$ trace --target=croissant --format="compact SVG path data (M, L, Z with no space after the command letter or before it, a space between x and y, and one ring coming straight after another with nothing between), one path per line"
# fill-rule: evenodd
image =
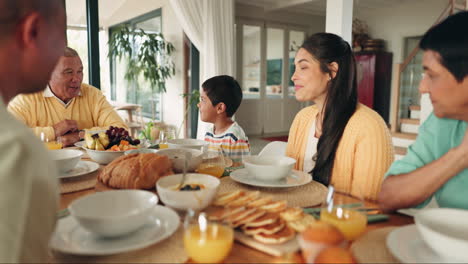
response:
M98 180L105 185L112 188L125 189L154 189L157 181L161 177L173 174L172 167L172 163L167 156L160 155L153 153L137 153L135 154L125 155L116 159L107 165L101 172L98 177Z

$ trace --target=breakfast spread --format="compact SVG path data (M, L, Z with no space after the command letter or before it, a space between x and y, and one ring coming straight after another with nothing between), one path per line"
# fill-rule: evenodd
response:
M172 170L172 163L167 156L160 155L153 153L138 153L136 154L131 154L122 156L114 160L106 166L98 176L98 180L105 185L112 188L127 189L153 189L156 183L161 177L174 174Z
M84 137L85 141L85 146L89 149L94 150L105 151L103 150L112 151L124 151L132 149L136 149L140 143L140 140L136 139L132 139L129 135L128 131L123 128L121 128L110 126L109 129L104 132L94 133L86 132Z
M250 192L246 191L237 190L230 192L222 193L217 196L213 202L213 206L207 209L207 214L209 219L215 221L222 221L226 223L247 235L251 236L256 240L266 244L280 244L288 241L294 238L297 232L303 232L310 224L315 222L314 217L303 213L302 209L297 207L287 207L287 201L283 200L274 200L270 196L260 197L260 191L254 191Z

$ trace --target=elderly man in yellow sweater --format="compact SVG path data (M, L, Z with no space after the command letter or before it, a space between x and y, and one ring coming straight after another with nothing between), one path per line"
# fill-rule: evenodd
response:
M32 94L25 94L19 95L10 102L7 109L18 119L22 121L33 130L38 137L43 133L47 140L56 140L59 136L64 146L69 146L82 139L84 135L83 129L102 130L106 129L110 126L128 128L124 122L113 108L108 102L103 94L95 87L82 83L83 77L83 66L80 57L76 51L66 46L63 56L61 56L57 65L52 73L48 86L45 91Z

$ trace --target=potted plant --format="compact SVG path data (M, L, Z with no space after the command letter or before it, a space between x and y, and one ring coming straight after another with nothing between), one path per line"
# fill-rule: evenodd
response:
M130 26L130 24L126 24L114 29L108 41L109 49L108 58L115 59L126 62L125 80L138 87L138 79L142 78L148 82L151 87L151 94L166 92L166 88L165 81L175 74L175 66L171 56L175 49L171 43L165 40L163 34L159 32L147 32L140 28ZM152 106L152 121L147 124L140 136L150 140L154 140L151 135L151 129L158 127L154 125L155 119L154 106Z

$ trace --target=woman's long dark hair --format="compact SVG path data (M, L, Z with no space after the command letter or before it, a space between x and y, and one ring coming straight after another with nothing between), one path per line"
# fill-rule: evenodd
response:
M355 59L349 44L340 37L334 34L326 33L318 33L311 36L305 40L301 47L308 51L320 64L321 71L329 74L333 78L330 67L330 63L335 62L338 64L338 70L335 77L330 80L328 84L328 90L322 114L323 119L322 130L322 134L318 141L315 167L311 172L313 179L326 185L330 183L336 152L336 151L344 130L349 120L356 110L358 100L357 97L357 85Z

